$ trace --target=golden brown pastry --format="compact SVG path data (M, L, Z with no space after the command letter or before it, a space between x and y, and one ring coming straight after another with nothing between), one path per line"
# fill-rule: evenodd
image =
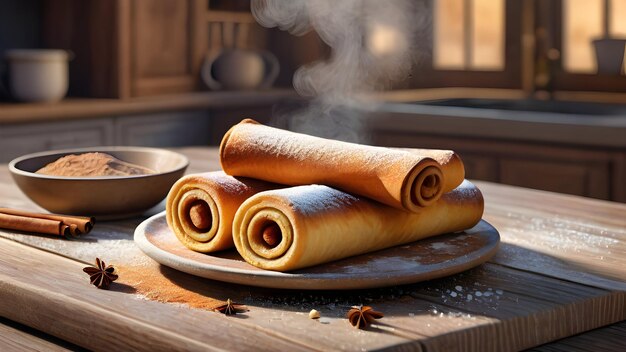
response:
M464 165L461 159L454 151L448 150L429 149L407 148L403 148L401 149L415 154L432 158L440 164L444 177L444 186L443 184L444 193L455 188L461 184L465 178L465 172Z
M228 175L251 177L273 182L290 185L324 184L353 194L357 194L402 209L415 212L436 202L444 192L449 191L455 187L443 188L446 183L440 166L434 159L402 150L349 143L325 139L264 126L249 118L234 126L225 134L220 147L220 161L223 169Z
M171 189L166 199L166 217L169 227L186 247L199 252L212 252L227 249L233 247L232 228L232 222L236 211L241 203L256 193L277 187L278 186L266 182L244 178L236 178L219 171L199 174L187 175L176 182Z
M396 209L365 198L359 197L322 185L308 185L261 192L250 198L241 205L235 216L233 224L233 234L237 250L248 263L264 269L286 271L307 267L415 241L430 236L467 229L478 223L483 213L483 199L479 190L467 180L456 189L443 195L434 205L425 208L418 214Z

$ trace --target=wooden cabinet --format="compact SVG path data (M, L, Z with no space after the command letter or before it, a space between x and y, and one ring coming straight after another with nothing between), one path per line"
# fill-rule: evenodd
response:
M110 145L114 143L113 127L112 123L107 119L93 119L84 121L69 121L62 123L42 123L7 126L0 126L0 162L7 162L16 157L26 154L40 151L106 145Z
M462 158L466 171L467 177L488 181L496 182L499 180L498 165L498 158L491 156L486 156L470 152L466 153L462 153Z
M169 93L188 92L198 90L200 86L199 72L207 47L208 28L206 22L207 0L45 0L43 7L43 30L42 41L46 47L63 48L73 51L75 56L70 65L70 95L97 98L124 98Z
M610 176L609 172L610 164L609 160L591 163L587 162L573 163L557 158L550 160L540 160L508 158L501 158L499 165L499 182L507 184L553 191L570 194L583 195L603 199L609 199L610 193Z
M130 44L128 52L131 63L131 96L138 96L195 91L200 84L199 72L207 47L207 28L205 20L206 6L207 0L132 0L129 7L122 6L122 11L128 11L130 19L129 28Z
M133 145L157 147L169 147L191 145L207 145L210 140L211 122L207 111L189 111L185 112L171 112L138 116L116 118L114 122L115 128L116 144L121 145Z
M314 32L301 37L293 36L278 29L266 29L257 24L249 9L250 3L246 0L209 1L205 0L42 0L42 46L70 50L75 54L70 66L70 96L97 98L124 98L207 90L200 77L200 70L206 56L214 55L224 48L232 47L271 51L278 57L281 67L278 79L275 85L291 87L293 73L297 68L327 55L328 49Z
M461 156L465 165L467 178L488 181L557 192L617 201L626 202L626 167L626 152L618 150L538 143L518 142L502 140L419 134L390 131L372 131L373 144L389 146L453 149Z
M208 110L197 110L149 114L68 121L51 122L5 125L0 126L0 163L5 163L19 156L35 152L50 150L86 147L110 145L127 145L157 147L171 147L197 145L208 145L211 141L212 122Z

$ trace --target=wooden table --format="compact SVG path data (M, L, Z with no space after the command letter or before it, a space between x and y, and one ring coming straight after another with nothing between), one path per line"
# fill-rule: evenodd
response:
M626 205L488 183L477 182L486 199L485 219L500 231L502 241L498 254L486 264L455 276L406 286L351 292L305 292L273 290L227 284L198 278L157 265L137 249L132 240L133 230L144 218L98 223L92 233L78 240L70 241L0 230L0 316L41 331L69 343L96 350L323 350L404 349L432 351L449 350L499 351L525 349L618 322L626 319ZM137 294L132 286L115 283L111 290L99 290L92 286L81 269L99 255L115 264L141 261L155 267L169 282L204 296L222 300L231 297L240 300L251 309L247 314L232 317L183 305L151 301ZM624 344L624 323L539 348L545 350L565 350L590 344L618 349ZM366 331L354 329L344 317L350 306L362 303L373 306L386 314L377 327ZM6 165L0 165L0 201L2 206L29 209L39 209L23 195L10 178ZM190 173L219 169L216 150L211 148L181 149L191 160ZM10 334L15 347L29 344L46 346L46 338L29 333L12 334L17 328L1 322L0 336ZM307 314L313 307L322 313L322 321L308 319Z

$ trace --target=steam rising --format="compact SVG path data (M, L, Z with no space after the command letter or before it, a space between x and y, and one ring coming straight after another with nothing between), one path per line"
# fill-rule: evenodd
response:
M339 105L350 105L356 94L387 87L393 83L406 77L415 58L415 35L423 24L425 11L419 11L418 4L424 4L414 0L252 0L251 5L252 13L258 22L265 27L277 27L298 36L302 35L314 29L323 41L331 47L331 55L328 60L301 67L294 73L293 84L295 89L302 96L316 97L314 108L298 118L301 124L319 126L324 123L318 120L325 117L334 121L339 121L336 115L347 114L334 109ZM345 125L345 115L339 123ZM355 139L338 136L342 139ZM355 120L349 123L354 126Z
M260 24L267 27L278 27L295 35L302 35L314 29L323 41L332 48L330 60L299 68L294 77L294 88L302 95L309 96L332 95L343 95L387 86L407 74L413 61L414 43L414 36L421 21L414 1L405 0L255 0L252 3L252 13Z

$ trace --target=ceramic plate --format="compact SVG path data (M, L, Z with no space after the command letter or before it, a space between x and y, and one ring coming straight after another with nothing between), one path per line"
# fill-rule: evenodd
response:
M287 273L264 270L250 265L234 250L209 255L192 251L181 244L167 226L165 212L149 217L135 229L134 240L142 251L161 264L190 274L210 279L239 284L272 288L319 290L361 289L405 284L434 279L461 272L476 266L490 259L497 250L500 238L496 229L484 220L471 229L461 232L438 236L408 244Z

